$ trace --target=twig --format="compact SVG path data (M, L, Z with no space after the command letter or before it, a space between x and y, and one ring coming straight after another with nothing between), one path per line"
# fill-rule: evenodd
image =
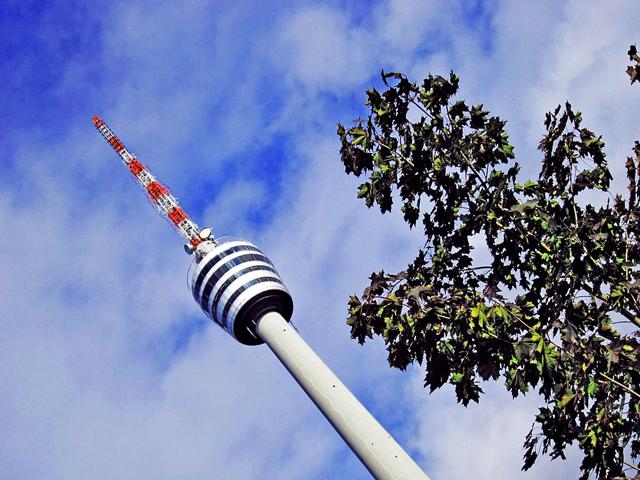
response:
M623 459L623 463L629 467L634 469L639 472L640 472L640 467L632 463L628 462L624 460Z
M412 160L406 157L389 146L383 143L378 139L377 138L376 142L389 150L391 154L399 156L402 159L408 163L413 167L415 167L415 166L412 161Z
M613 378L602 372L598 372L600 375L609 381L617 385L629 393L639 398L640 398L640 393L639 393L623 384L619 382Z

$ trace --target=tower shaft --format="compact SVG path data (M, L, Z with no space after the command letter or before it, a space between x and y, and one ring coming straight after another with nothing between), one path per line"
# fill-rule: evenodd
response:
M378 480L429 480L427 476L412 459L306 343L292 326L278 312L270 312L258 320L256 331L259 336L270 348L374 477Z

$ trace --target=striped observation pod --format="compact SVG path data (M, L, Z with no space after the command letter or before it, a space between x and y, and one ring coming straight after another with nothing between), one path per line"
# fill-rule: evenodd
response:
M249 345L255 345L263 343L255 332L257 320L269 312L279 312L287 321L291 318L293 307L292 298L270 260L253 244L245 240L220 238L216 240L215 245L211 244L205 255L197 255L190 271L190 288L195 299L207 315L240 342Z

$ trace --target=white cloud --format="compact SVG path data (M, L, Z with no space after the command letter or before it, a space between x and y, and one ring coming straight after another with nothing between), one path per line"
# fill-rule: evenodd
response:
M570 450L566 461L557 460L552 462L546 457L541 457L529 472L521 472L524 437L528 433L539 405L539 400L535 394L515 399L499 384L483 384L486 394L477 405L472 403L466 408L455 402L455 392L448 386L429 396L428 400L416 405L420 412L419 431L414 440L432 468L430 472L434 478L465 479L471 475L478 479L547 478L576 478L578 459L575 450ZM422 382L416 377L413 388L415 397L425 396Z
M634 21L640 14L640 5L636 2L615 1L604 3L594 3L587 8L580 2L569 2L566 6L563 21L559 24L557 37L540 67L541 75L531 84L526 105L531 116L540 117L544 111L568 99L575 107L583 112L584 126L603 134L614 176L619 179L624 175L624 157L629 154L634 140L638 139L638 132L634 125L634 110L628 107L640 101L640 90L629 85L629 79L624 70L629 61L626 53L630 44L637 40L637 26Z
M314 6L300 9L282 20L283 24L280 39L272 53L274 60L289 74L289 78L312 90L338 91L359 82L369 74L366 70L371 54L366 41L365 32L351 26L345 13L329 7Z
M218 232L251 236L273 259L295 296L297 327L331 367L356 391L402 442L419 452L433 479L468 476L519 477L522 441L536 408L534 399L512 402L497 385L479 406L464 411L447 390L429 397L421 387L419 368L404 374L389 370L379 340L360 348L347 337L346 296L362 289L371 270L400 270L410 261L419 242L418 232L408 232L398 215L381 217L353 197L357 180L345 176L338 161L333 126L350 107L345 100L368 86L369 78L386 66L423 75L428 68L459 67L466 94L507 116L523 145L542 123L540 112L568 92L587 105L597 122L624 144L634 136L623 69L627 38L633 34L629 2L604 8L595 3L567 3L559 17L554 2L525 6L508 3L496 5L490 49L479 48L487 33L470 28L461 7L394 1L382 3L360 20L329 6L306 6L277 11L261 23L256 16L259 4L194 2L177 9L174 4L122 5L107 14L103 35L106 75L99 87L110 93L101 106L135 152L179 193L224 176L233 167L234 179L214 193L200 220L212 223ZM0 464L10 478L238 478L367 478L367 474L265 347L243 348L202 317L185 288L187 261L170 229L157 219L91 128L87 116L55 145L41 145L25 133L11 185L5 179L0 197L0 383L11 386L0 393ZM265 179L246 177L254 150L284 138L288 149L282 155L286 174L274 197ZM563 464L545 462L523 478L576 476L576 457ZM249 217L266 203L276 212L268 225L256 228ZM86 80L73 63L62 88ZM247 156L247 165L229 165L230 154Z
M203 225L210 225L215 226L214 236L228 235L237 236L248 238L255 236L255 228L250 221L251 214L265 208L268 201L265 185L260 182L243 179L225 187L217 196L216 201L208 206L203 215Z
M459 8L455 3L446 4L429 0L414 1L410 0L392 0L378 6L376 11L375 24L377 31L372 36L380 39L390 51L396 53L400 52L409 53L420 47L427 47L438 42L434 37L440 31L445 29L439 24L447 21L447 15Z

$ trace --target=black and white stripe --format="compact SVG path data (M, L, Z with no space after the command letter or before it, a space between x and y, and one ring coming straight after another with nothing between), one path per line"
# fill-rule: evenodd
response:
M254 245L244 240L233 240L218 244L199 261L191 276L191 290L195 299L207 314L211 318L229 333L243 343L252 344L262 343L255 333L255 323L259 317L270 311L278 311L288 320L292 312L292 301L290 295L270 260Z

